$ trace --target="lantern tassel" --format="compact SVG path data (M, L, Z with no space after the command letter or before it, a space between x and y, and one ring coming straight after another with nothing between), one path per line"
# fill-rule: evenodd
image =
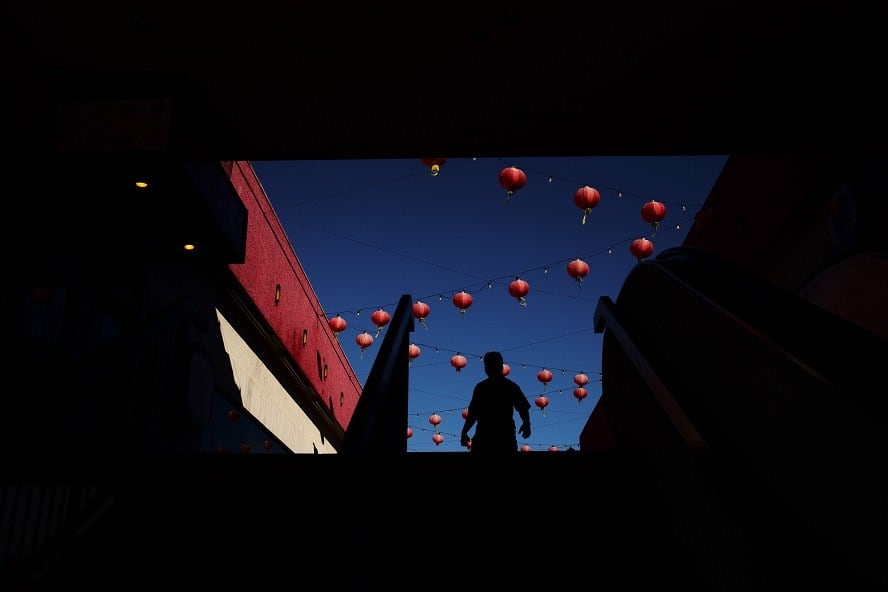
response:
M428 330L428 326L426 324L424 319L420 317L419 321L422 326L427 330Z
M582 224L585 225L587 217L587 216L591 210L588 208L584 210L584 212L582 220Z

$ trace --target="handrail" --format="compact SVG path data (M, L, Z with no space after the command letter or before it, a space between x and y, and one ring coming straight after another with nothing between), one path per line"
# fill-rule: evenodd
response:
M371 453L381 453L385 455L406 454L407 445L406 432L407 405L408 401L409 335L414 329L414 317L412 311L412 297L405 293L400 299L386 333L345 434L339 454L356 455Z
M626 330L620 322L613 302L608 296L601 296L594 314L594 328L596 333L601 333L606 329L613 334L659 404L688 446L693 452L702 453L714 460L715 455L711 448L687 415Z
M702 251L686 247L674 247L663 252L653 260L645 262L646 266L655 265L674 276L685 284L761 333L800 362L814 369L836 388L843 398L879 420L884 425L888 425L888 403L878 390L870 387L882 381L882 362L888 358L888 342L879 336L793 294L779 289Z

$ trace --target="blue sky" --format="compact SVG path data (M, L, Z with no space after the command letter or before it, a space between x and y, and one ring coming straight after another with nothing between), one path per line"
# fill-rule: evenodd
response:
M500 350L511 370L509 377L519 383L531 403L532 436L524 442L535 452L579 447L579 435L601 394L601 336L593 331L594 312L601 295L617 299L622 282L638 260L628 251L631 241L644 237L655 243L653 257L665 249L680 245L728 157L721 155L670 156L448 158L435 176L417 159L258 161L252 164L328 317L341 314L349 324L339 338L359 380L366 381L386 328L378 335L370 315L380 307L392 314L402 293L431 306L424 325L417 322L411 339L422 351L410 364L408 423L414 434L407 440L408 452L460 451L459 434L474 384L484 376L480 357L488 350ZM584 213L572 200L577 189L587 185L598 189L602 198L582 222ZM499 181L500 171L514 165L525 173L527 182L510 197ZM653 199L666 205L666 216L657 229L641 218L641 206ZM589 264L590 271L579 283L567 273L567 264L578 257ZM519 277L531 285L523 305L507 291L509 283ZM452 296L463 289L473 295L472 305L462 314L452 302ZM575 374L584 373L590 378L585 399L574 398ZM355 338L365 330L375 336L375 343L362 352ZM457 372L450 360L457 353L467 358L467 365ZM544 367L554 374L549 384L541 383L536 376ZM543 410L534 403L540 394L550 401ZM436 429L428 420L433 413L442 418ZM437 430L445 439L438 445L432 439ZM656 294L651 295L651 306L657 306Z

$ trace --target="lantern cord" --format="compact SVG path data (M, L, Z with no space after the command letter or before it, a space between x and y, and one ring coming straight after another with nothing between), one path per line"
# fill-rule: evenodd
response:
M432 266L438 268L481 280L480 286L486 287L494 281L515 276L523 276L537 269L546 269L555 265L571 261L572 257L519 272L501 276L492 280L488 278L481 278L450 267L432 263L426 260L380 248L368 243L301 223L295 223L300 226L342 238L373 248ZM638 237L634 236L587 253L583 253L578 256L584 259L593 258L603 254L612 254L614 247L631 242ZM439 300L443 300L443 296L439 292L431 296L420 296L421 301L437 295ZM693 215L676 224L676 227L680 227L682 223L694 220ZM396 305L396 303L388 303L379 307ZM357 314L355 310L342 312L351 312ZM322 311L321 316L327 316ZM469 287L464 289L472 291ZM460 310L462 314L466 310Z

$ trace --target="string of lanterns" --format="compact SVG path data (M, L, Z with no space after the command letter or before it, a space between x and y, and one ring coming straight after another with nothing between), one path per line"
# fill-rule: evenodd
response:
M543 368L536 375L539 382L543 384L543 393L535 395L526 396L530 402L530 398L545 418L545 410L549 403L549 399L546 393L547 388L554 376L550 370ZM576 399L579 405L588 394L586 387L590 382L589 376L582 372L577 372L573 379L575 386L571 392ZM428 415L428 421L434 428L432 439L436 446L444 442L444 436L440 431L439 427L442 423L443 419L439 411L435 411L430 414L416 413L410 414L415 416ZM467 418L468 408L461 408L461 414L463 419ZM413 429L408 425L407 438L413 437ZM457 408L440 410L449 413L455 412ZM505 365L502 373L506 375L510 373ZM559 389L558 394L568 389Z
M555 179L552 175L526 168L518 168L515 164L507 166L501 170L498 176L499 183L506 191L508 199L527 184L527 171L546 177L548 183L552 183ZM584 211L583 224L591 210L599 204L601 197L601 192L599 188L595 188L585 184L581 184L574 194L574 204ZM604 188L615 193L618 198L632 197L648 202L655 202L661 205L648 206L646 203L643 209L653 209L653 211L642 213L643 217L650 216L654 217L661 216L656 222L662 221L665 216L665 207L671 203L664 200L653 200L615 187L605 186ZM361 189L356 188L288 204L279 205L277 209L286 209L341 196ZM443 166L449 160L445 158L419 158L429 176L438 176ZM387 180L386 182L400 181L414 176L417 174L412 172L400 177ZM685 211L689 207L699 207L699 204L679 204L681 211ZM569 181L562 178L561 181Z
M414 428L409 425L406 429L406 439L411 439L417 431L432 431L432 440L436 446L441 446L449 437L458 442L459 434L452 432L445 432L440 430L440 422L431 429L418 427ZM553 444L537 444L525 443L519 448L520 452L531 452L535 450L543 450L553 452L565 451L567 452L576 451L579 447L579 442L570 442L572 443ZM471 450L471 439L467 448Z
M537 380L542 384L543 392L536 394L526 395L526 398L536 406L544 417L546 417L546 409L550 403L549 394L560 394L568 390L580 405L588 395L587 385L591 382L601 382L600 378L593 381L585 372L577 371L573 378L574 386L549 391L549 385L554 378L554 373L548 368L544 367L536 373ZM439 428L442 422L442 417L439 411L435 411L430 414L418 413L410 413L415 416L428 415L428 421L435 428L432 440L437 446L443 443L445 439ZM466 364L466 357L458 352L451 359L451 365L459 372ZM504 364L503 371L503 376L511 374L511 369L508 364ZM467 408L462 408L461 412L464 420L467 414ZM412 437L413 429L408 426L408 438ZM457 409L445 409L444 412L455 412ZM561 370L562 375L566 374L566 370ZM419 348L414 343L409 346Z
M518 301L521 306L527 306L527 297L531 288L530 283L521 276L541 268L546 275L550 267L567 261L566 272L579 286L591 269L587 261L578 257L527 270L514 277L507 286L508 293ZM629 247L630 253L640 262L650 257L654 251L654 244L647 236L634 239L627 239L623 242L631 241ZM436 297L443 301L443 292L433 295L418 297L414 304L414 316L423 327L427 329L426 319L432 311L426 300ZM462 288L451 295L451 301L460 314L465 314L474 302L474 297L468 288ZM385 306L396 306L392 303L377 307L370 319L376 326L376 338L391 319L390 314L385 310ZM328 319L329 326L335 337L343 332L349 325L340 312ZM647 215L645 220L653 226L655 232L665 215L665 207L650 208L655 213ZM363 353L373 342L373 336L366 329L355 339ZM502 276L478 284L479 289L484 287L492 288L494 283L508 276ZM603 253L612 254L614 248L609 247L593 252L592 257ZM362 309L357 309L349 312L359 315ZM653 204L663 205L652 201L647 204ZM681 228L678 223L675 228Z
M507 288L509 294L518 301L521 306L527 306L527 297L531 288L531 284L520 276L541 268L546 275L550 267L567 261L566 272L579 286L592 269L586 260L579 258L564 260L528 270L511 280ZM431 308L426 301L433 298L444 299L443 292L419 297L415 301L413 307L414 316L424 328L429 329L425 319L431 314ZM474 297L469 289L475 290L473 286L455 291L451 297L451 302L460 314L465 314L474 303ZM640 262L652 255L654 250L654 243L645 237L631 240L629 249L632 255ZM394 303L377 306L370 319L376 327L376 338L390 321L391 317L384 307L395 307ZM335 337L348 328L348 323L342 315L341 311L328 319L328 324ZM375 338L365 328L355 339L362 352L373 344ZM509 276L501 276L478 284L478 289L491 288L498 281ZM604 253L612 254L612 246L595 252L594 256ZM362 308L351 311L345 311L360 315ZM659 224L660 220L652 219L651 224Z
M548 394L548 386L554 375L549 369L545 367L536 374L536 378L543 386L542 395ZM574 376L575 387L571 386L570 388L584 388L591 382L601 382L601 377L591 381L588 375L579 370ZM459 371L465 367L463 363L465 357L459 354L451 358L450 363ZM506 376L511 373L511 368L504 364L503 375ZM574 392L574 395L580 400L584 399L586 395ZM553 392L560 393L568 389L562 388L558 389L553 389ZM565 375L566 371L562 369L561 374Z
M432 345L421 342L411 342L408 347L408 361L412 364L414 360L421 356L424 348L432 349L435 353L444 352L452 352L453 354L449 360L450 365L458 372L467 366L469 357L474 359L483 360L483 354L471 353L439 346ZM523 362L514 362L524 367L529 367L550 368L559 372L562 376L570 372L585 376L584 371L573 369L556 367L551 365ZM565 337L590 330L592 329L585 329L558 336L557 338ZM504 364L504 375L509 375L511 371L509 364ZM362 334L367 334L365 330Z
M421 356L423 347L431 349L436 353L442 351L449 351L454 353L449 362L456 372L459 372L468 365L468 358L460 351L423 343L411 342L408 347L408 361L412 364L414 360ZM588 394L583 387L589 378L581 371L550 366L564 375L568 372L576 372L577 377L584 377L586 381L574 388L574 396L581 402ZM429 313L429 306L418 300L413 305L414 314L421 322ZM364 349L373 343L373 337L365 330L358 335L359 345ZM338 315L331 319L334 331L343 330L344 320ZM552 379L550 370L545 368L545 372L541 371L543 377L546 377L545 386ZM540 364L530 364L526 362L517 362L525 367L532 366L542 367ZM509 364L504 364L504 375L508 375L511 371ZM468 354L473 358L484 359L481 354ZM378 314L377 319L384 318Z

